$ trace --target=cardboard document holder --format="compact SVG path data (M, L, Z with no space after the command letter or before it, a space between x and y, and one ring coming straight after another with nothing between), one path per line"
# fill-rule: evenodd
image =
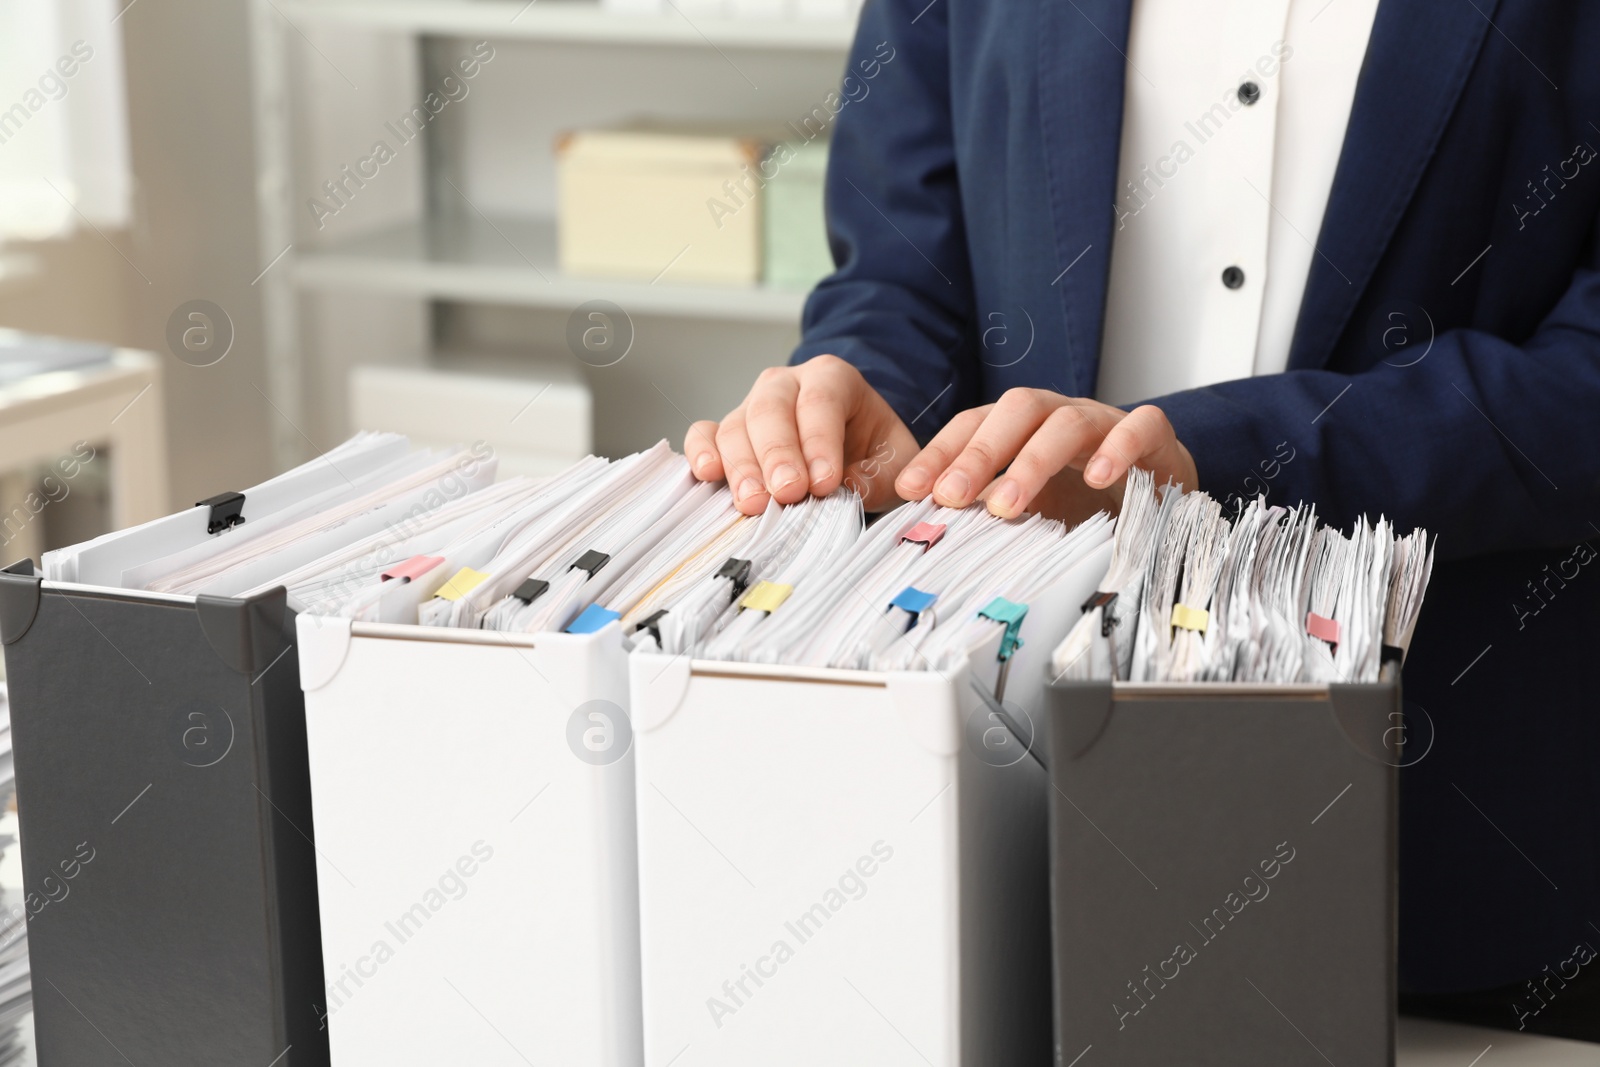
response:
M277 1067L325 1067L329 1055L319 1016L322 1002L317 887L301 695L292 616L281 588L250 599L184 596L40 580L28 560L0 572L0 629L9 681L38 1058L41 1063L91 1067L124 1067L128 1062L183 1067L257 1063Z
M1284 1063L1393 1064L1396 982L1398 768L1405 728L1397 682L1368 685L1295 685L1060 683L1048 687L1051 863L1057 1062L1107 1065Z
M1049 656L1104 573L1111 547L1107 543L1029 606L998 717L993 699L1001 632L951 671L875 672L716 662L639 652L630 658L637 770L641 943L646 1063L781 1067L833 1063L968 1065L1047 1063L1050 1053L1047 774L1002 719L1034 721Z
M299 633L322 902L329 1033L335 1065L547 1062L580 1067L637 1067L641 1063L633 765L625 656L615 622L592 634L523 634L359 622L301 615Z

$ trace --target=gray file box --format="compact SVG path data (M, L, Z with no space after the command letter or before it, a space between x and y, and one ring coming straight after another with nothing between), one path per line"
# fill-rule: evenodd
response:
M1048 689L1052 906L1057 1062L1105 1065L1392 1064L1395 998L1397 797L1402 725L1398 684L1285 686L1059 683Z
M41 582L26 561L0 572L0 625L9 679L38 1057L42 1067L218 1067L324 1067L327 1063L316 883L303 708L291 615L282 588L248 600L185 597Z

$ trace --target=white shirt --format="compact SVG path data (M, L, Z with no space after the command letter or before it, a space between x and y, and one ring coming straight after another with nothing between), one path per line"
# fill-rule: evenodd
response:
M1378 0L1135 0L1130 33L1118 185L1104 340L1096 396L1104 402L1124 404L1210 383L1283 371L1336 168ZM1240 92L1248 82L1260 95L1247 106Z

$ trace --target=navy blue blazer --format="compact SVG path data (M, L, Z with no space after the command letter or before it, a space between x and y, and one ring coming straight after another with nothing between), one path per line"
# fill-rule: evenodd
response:
M1220 497L1266 492L1272 503L1312 502L1335 525L1375 513L1437 532L1439 560L1405 673L1410 755L1402 776L1401 981L1418 992L1492 987L1553 968L1600 924L1600 704L1595 695L1600 646L1600 490L1600 5L1590 0L1383 0L1376 19L1285 372L1156 397L1195 458L1201 487ZM808 299L796 361L829 351L854 363L924 441L955 413L1021 385L1094 395L1112 244L1130 0L868 0L835 125L825 201L836 270Z

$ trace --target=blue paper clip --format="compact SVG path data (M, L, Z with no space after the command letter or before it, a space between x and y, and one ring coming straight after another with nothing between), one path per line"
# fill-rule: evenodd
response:
M899 593L890 603L889 607L898 607L914 615L919 615L930 607L937 600L937 594L920 591L914 587L908 586Z
M891 600L886 611L899 608L907 612L910 617L906 627L908 631L915 626L922 612L930 608L937 598L937 594L924 592L908 585Z
M597 632L613 621L621 618L620 613L592 603L568 625L565 632L571 634L587 634Z

